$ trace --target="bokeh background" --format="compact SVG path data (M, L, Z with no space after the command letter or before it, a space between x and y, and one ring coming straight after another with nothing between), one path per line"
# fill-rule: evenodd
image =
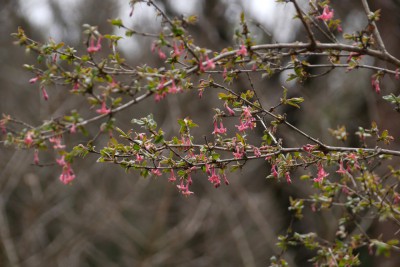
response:
M73 164L78 177L72 185L66 186L58 182L59 168L55 166L42 168L32 165L34 152L0 146L0 266L250 266L268 266L270 256L281 252L275 245L279 234L284 234L290 223L291 215L288 210L289 196L305 196L311 192L309 183L298 181L300 172L294 174L292 185L265 179L271 168L263 162L251 162L239 172L230 175L231 186L214 189L203 175L196 176L194 186L195 195L188 198L180 196L174 185L168 183L166 177L142 179L135 173L126 173L117 166L97 163L94 155ZM44 103L36 86L27 82L33 76L22 68L22 64L34 64L35 57L14 44L11 35L20 25L32 39L43 42L50 38L64 42L84 52L82 24L98 25L100 33L124 34L108 24L107 19L119 17L129 26L142 31L157 32L159 25L154 13L147 5L139 4L135 7L133 18L129 18L130 7L127 0L67 0L0 0L0 113L7 114L36 126L43 120L54 118L71 109L85 110L85 100L78 97L67 98L60 88L48 88L51 101ZM300 112L290 109L282 110L294 125L330 144L341 144L329 135L328 129L344 124L350 133L347 145L358 146L358 141L354 133L359 125L368 129L371 121L376 121L381 129L387 129L398 140L400 127L399 116L388 103L384 102L373 91L370 85L371 71L364 70L356 71L335 70L328 75L299 84L285 82L288 73L276 74L270 79L253 78L259 95L265 106L276 104L282 91L282 83L289 88L289 95L304 96L306 101ZM291 3L278 5L272 0L201 0L158 1L168 15L195 14L199 15L199 23L189 30L199 45L218 51L227 46L235 45L233 35L238 26L240 11L244 11L258 42L274 42L307 41L299 21L293 21L294 11ZM221 104L213 99L213 93L206 93L202 100L197 99L197 91L169 98L157 105L150 99L120 114L118 127L127 130L131 128L130 120L152 112L162 128L171 135L178 133L176 119L191 116L201 127L198 133L199 138L212 130L212 108ZM400 22L400 0L395 0L370 1L372 10L382 9L382 19L378 24L388 50L399 58ZM151 39L134 37L122 39L120 49L130 65L134 66L145 63L151 66L160 66L161 62L150 50ZM294 229L305 233L313 231L332 241L338 228L334 211L317 214L309 212L301 223L293 224ZM333 1L335 16L342 19L344 32L363 29L367 23L360 1ZM310 266L306 259L313 255L301 248L288 251L285 258L291 266ZM394 266L400 258L369 257L367 250L359 252L364 266ZM390 225L379 224L374 220L369 220L369 233L390 237L397 229ZM284 128L279 133L285 140L287 146L305 144L303 139ZM388 77L383 80L383 95L399 92L399 83ZM70 146L91 137L65 137ZM239 79L237 91L249 86L245 79ZM41 162L51 161L53 157L41 153ZM269 35L253 25L259 22ZM314 63L319 63L319 58L308 58ZM316 170L303 170L309 174ZM255 133L261 136L261 128ZM97 128L88 131L94 134ZM371 64L382 64L369 60ZM307 1L300 1L305 7ZM86 111L88 116L94 111Z

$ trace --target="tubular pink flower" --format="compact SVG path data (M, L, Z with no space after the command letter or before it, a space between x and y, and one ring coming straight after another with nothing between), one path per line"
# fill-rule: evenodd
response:
M151 171L154 176L161 176L162 174L160 170L158 169L152 169Z
M225 101L224 106L227 110L229 114L229 115L234 116L235 114L234 110L233 110L229 107L227 101L226 103Z
M236 54L239 56L239 55L243 56L247 56L248 53L247 50L246 46L243 44L242 44Z
M76 124L74 123L70 126L70 130L69 130L71 134L77 133L76 132Z
M329 10L329 6L327 4L324 8L322 15L315 17L318 19L320 19L324 21L327 21L333 18L334 14L334 10Z
M90 41L90 45L87 49L88 54L89 53L93 53L97 52L101 50L101 44L102 36L99 36L97 40L96 46L94 43L95 40L94 37L91 37Z
M96 112L100 114L109 114L111 111L111 109L108 109L106 106L106 102L104 101L103 100L101 109L97 109Z
M60 157L62 158L56 159L57 164L61 166L65 166L66 164L65 160L65 156L64 155L62 156Z
M31 132L27 132L25 136L24 143L28 146L30 146L33 142L33 137L32 139L33 133Z
M166 59L166 55L159 47L158 51L158 55L160 59L165 60Z
M344 169L343 165L343 161L340 161L339 168L340 169L335 172L343 175L347 173L348 172Z
M215 67L215 64L212 59L209 59L207 55L206 57L206 65L205 69L215 69L216 65Z
M39 151L36 149L35 148L34 155L34 164L37 165L39 164Z
M227 129L223 127L223 124L221 120L220 122L220 126L218 129L217 125L217 121L214 121L214 132L213 130L212 134L222 134L226 133Z
M173 169L171 169L170 172L170 177L168 179L169 182L175 182L176 181L176 177L175 177Z
M212 171L211 175L208 180L213 184L215 188L218 188L220 185L221 184L219 175L216 174L215 169L214 167L212 170Z
M379 94L380 94L380 82L378 78L373 75L371 79L371 84L375 90L376 93Z
M37 77L31 78L29 81L30 84L33 84L37 82L39 78L38 75Z
M239 146L236 146L236 152L233 152L234 158L237 159L242 159L244 155L244 152L243 151L239 151L241 150Z
M44 86L42 86L41 89L44 100L46 101L50 98L49 97L47 93L47 91L46 91Z
M223 71L223 75L224 81L227 77L227 68L225 67Z
M55 136L50 138L49 137L49 141L53 144L53 148L56 149L61 149L65 148L65 145L61 145L61 136Z
M67 184L68 184L74 180L76 176L75 175L69 163L68 163L64 165L62 173L59 178L62 183Z
M254 146L253 148L253 152L256 157L261 157L261 154L260 149Z
M323 168L322 164L319 164L318 168L318 172L317 177L313 179L314 181L315 182L322 183L324 178L330 175L329 174L328 172L327 174Z
M290 174L289 172L286 172L285 175L286 180L288 184L291 184L292 183L291 179Z
M279 175L276 168L276 167L275 163L274 165L272 165L271 171L271 175L276 178L278 178L278 174Z

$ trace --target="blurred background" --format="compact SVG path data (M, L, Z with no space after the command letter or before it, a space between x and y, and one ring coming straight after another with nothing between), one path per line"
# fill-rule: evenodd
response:
M73 165L78 178L68 187L59 182L59 167L53 166L42 168L32 165L34 152L0 146L0 266L251 266L267 266L272 255L281 253L275 245L278 234L285 234L292 216L288 210L289 196L302 197L312 193L310 184L297 180L302 172L313 174L316 170L306 170L292 174L293 185L264 179L270 172L270 167L263 162L251 162L240 171L229 175L231 185L214 189L203 175L196 176L193 188L195 195L187 198L181 196L165 177L142 179L135 172L127 173L117 166L96 163L96 156L91 156ZM48 88L51 101L44 103L36 86L27 82L33 75L23 70L22 64L35 64L35 56L14 45L11 35L20 25L32 39L43 42L51 38L58 42L62 41L85 53L82 30L83 23L98 25L100 33L124 34L108 24L107 19L121 17L126 25L138 30L156 33L160 27L153 11L145 5L139 4L135 6L133 18L129 17L130 9L128 0L67 0L0 0L0 112L37 126L43 120L54 118L73 108L84 110L85 100L78 97L66 98L59 88ZM346 144L352 146L360 145L354 133L359 125L369 129L371 121L376 121L381 129L387 129L398 141L400 125L399 116L390 105L374 93L370 84L371 71L363 70L348 72L338 69L325 76L302 83L285 83L288 73L275 74L270 80L254 76L255 87L265 106L274 106L282 93L281 83L289 88L289 95L305 97L305 102L300 113L288 108L280 111L286 113L289 121L310 134L332 145L342 144L329 135L329 128L345 125L350 134ZM169 16L197 14L200 22L189 29L197 44L216 51L235 45L233 35L238 26L240 12L244 10L257 42L276 42L307 41L299 21L293 21L294 11L291 3L278 5L272 0L174 0L158 2ZM194 92L170 97L157 106L151 98L118 115L120 129L131 129L130 120L152 113L165 132L175 135L179 129L175 120L189 116L201 126L196 134L200 137L212 131L213 107L221 106L207 90L201 101ZM396 0L371 1L371 10L382 9L382 19L378 24L389 52L399 58L400 22L400 1ZM161 62L150 50L151 39L125 37L121 42L121 52L132 67L144 63L152 66L160 66ZM312 231L329 240L334 239L338 224L334 212L314 213L308 212L301 223L292 225L295 230L305 233ZM363 29L367 23L360 1L332 1L335 9L335 17L341 19L344 32ZM285 258L291 266L310 266L306 259L313 255L301 248L288 251ZM368 251L359 251L364 266L394 266L398 256L388 259L368 256ZM285 146L304 145L306 141L284 128L278 133L286 141ZM369 231L377 236L379 232L388 237L397 230L392 226L379 224L372 220ZM399 83L386 76L382 84L383 96L392 93L399 94ZM237 90L249 89L248 81L239 79ZM89 137L75 137L65 141L71 146ZM53 157L40 153L42 162L51 161ZM319 58L309 58L311 62L318 64ZM255 134L261 137L263 131L259 128ZM255 26L259 22L265 31ZM300 1L305 8L308 1ZM365 61L371 64L382 64L378 62ZM398 143L391 148L399 149Z

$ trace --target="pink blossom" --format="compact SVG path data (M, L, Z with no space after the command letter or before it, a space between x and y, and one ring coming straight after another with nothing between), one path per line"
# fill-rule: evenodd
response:
M65 156L64 155L62 156L58 159L56 159L57 164L61 166L65 166L66 164L65 160Z
M102 105L101 109L97 109L96 112L100 114L109 114L111 111L111 109L108 109L106 106L106 102L105 99L102 103Z
M151 171L153 175L157 176L161 176L162 174L160 170L158 169L152 169Z
M57 53L54 53L53 57L52 60L53 58L53 63L56 63L57 59Z
M335 172L343 175L347 173L348 172L344 169L343 165L343 161L340 161L339 168L340 169Z
M30 146L33 142L33 137L32 139L33 133L31 132L27 132L25 136L24 143L28 146Z
M234 116L235 114L234 110L233 110L229 107L227 102L225 102L224 106L227 110L229 114L229 115Z
M380 92L380 82L378 78L373 75L371 79L371 84L374 88L377 94L381 93Z
M173 86L169 87L168 92L174 94L175 94L182 91L182 88L176 86L175 82L176 81L172 80L172 85Z
M286 172L285 175L286 180L288 184L291 184L292 183L291 179L290 174L289 172Z
M329 6L327 4L324 8L322 15L315 17L318 19L320 19L324 21L327 21L333 18L334 14L334 10L333 9L329 10Z
M49 137L49 141L53 144L53 148L56 149L61 149L65 148L65 145L61 145L61 136L55 136L50 138Z
M240 125L235 125L235 127L237 127L239 131L244 131L250 127L245 123L242 121Z
M178 46L177 43L174 42L173 47L174 52L173 53L173 57L179 57L181 55L183 50L184 50L183 48L183 44L182 44Z
M136 161L139 162L140 162L145 158L138 153L137 155L136 153Z
M89 53L93 53L97 52L101 50L101 44L102 36L99 36L98 40L97 38L97 42L96 46L94 43L95 39L94 37L91 37L90 41L90 45L87 49L88 54Z
M276 167L275 163L274 165L272 165L271 171L271 175L276 178L278 178L278 174L279 175L276 168Z
M205 70L205 69L203 65L203 61L201 58L199 61L199 70L200 72L204 72Z
M328 172L327 174L323 168L322 164L319 164L318 169L317 177L313 179L314 181L315 182L322 183L324 178L330 175L329 174Z
M227 68L225 67L223 71L223 78L226 79L227 77Z
M76 132L76 124L74 123L70 126L70 130L69 130L71 134L77 133Z
M258 148L254 146L253 148L253 152L256 157L261 157L261 153L259 149L260 148Z
M236 152L233 152L234 157L235 159L239 159L243 158L244 154L244 153L243 151L239 151L241 150L239 146L236 146Z
M226 133L227 129L223 127L223 124L221 120L220 122L220 126L218 129L217 125L217 121L214 121L214 132L213 130L212 134L222 134Z
M64 165L62 173L59 178L62 183L67 184L74 180L76 176L75 175L69 163L68 163Z
M31 78L29 81L30 84L33 84L37 82L39 78L38 75L37 77Z
M165 60L166 59L166 55L159 47L158 51L158 55L160 59Z
M311 152L318 146L316 145L306 144L308 145L306 145L301 148L305 151L310 153Z
M212 59L209 59L207 55L206 57L206 68L204 69L215 69L215 64Z
M173 169L171 169L170 172L170 176L168 180L170 182L175 182L176 181L176 177L175 177Z
M75 91L77 91L78 90L80 85L79 84L78 82L75 82L72 90Z
M47 101L49 97L47 93L47 91L46 91L44 86L42 86L41 89L44 100Z
M218 188L220 185L221 184L219 175L216 174L215 169L214 167L212 170L212 171L211 175L208 180L213 184L215 188Z
M222 176L224 181L225 185L229 185L230 184L225 173L225 171Z
M35 148L34 155L34 164L38 165L39 163L39 151L36 149Z
M243 56L247 56L248 53L247 50L246 46L243 44L242 44L236 54L239 56L239 55Z
M188 196L192 194L194 193L191 191L189 191L189 185L187 182L185 186L182 178L180 185L177 185L177 187L181 192L182 195Z

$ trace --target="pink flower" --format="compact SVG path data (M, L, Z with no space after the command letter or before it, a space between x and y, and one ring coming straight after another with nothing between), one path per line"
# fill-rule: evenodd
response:
M76 132L76 124L74 123L70 126L70 130L69 130L71 134L77 133Z
M286 180L288 184L291 184L292 183L291 179L290 174L289 172L286 172L285 175Z
M42 86L41 89L44 100L47 101L49 97L47 93L47 91L46 91L44 86Z
M65 156L64 155L62 156L60 157L62 158L56 159L57 164L61 166L65 166L66 164L65 160Z
M242 121L240 125L235 125L235 127L237 127L239 131L244 131L250 127L246 124L242 122L244 121Z
M106 104L105 99L102 103L102 105L101 109L97 109L96 112L100 114L109 114L111 111L111 109L108 109L106 106Z
M212 171L211 175L208 180L213 184L215 188L218 188L220 185L221 184L219 175L216 174L215 169L214 167L212 170Z
M166 59L166 55L159 47L158 51L158 55L160 59L165 60Z
M31 78L29 81L30 84L33 84L37 82L39 78L38 75L37 77Z
M229 185L230 184L225 173L225 171L222 176L224 181L225 185Z
M153 175L157 176L161 176L162 174L160 170L158 169L152 169L151 171Z
M207 55L206 57L206 68L204 69L215 69L215 64L212 59L209 59Z
M344 169L343 165L343 161L340 161L339 168L340 169L335 172L343 175L347 173L348 172Z
M301 148L305 151L310 153L311 152L318 146L316 145L306 144L308 145L306 145Z
M234 116L235 114L235 112L229 107L227 102L225 102L224 106L227 110L229 114L229 115Z
M274 165L272 165L271 171L271 175L276 178L278 178L278 174L279 175L276 168L276 167L275 163Z
M322 183L324 178L328 176L329 174L328 172L327 174L323 168L322 164L319 164L318 168L318 172L317 177L313 179L314 181L315 182Z
M55 136L50 138L49 137L49 141L53 144L53 148L56 149L61 149L65 148L65 145L61 145L61 136Z
M243 44L242 44L236 54L239 56L239 55L243 56L247 56L248 53L247 50L246 46Z
M173 57L179 57L181 55L183 50L184 50L183 48L183 44L182 44L178 46L177 43L174 42L173 47Z
M239 146L236 146L236 152L233 152L234 158L237 159L242 159L244 155L244 152L243 151L239 151L241 150Z
M77 91L79 88L79 83L77 82L75 82L72 90L75 91Z
M39 151L36 149L35 148L34 155L34 164L38 165L39 163Z
M371 79L371 84L374 88L377 94L381 93L380 92L380 82L378 78L373 75Z
M180 185L177 185L177 187L181 192L182 195L188 196L192 194L194 193L191 191L189 191L189 185L187 182L185 186L182 178Z
M101 50L101 44L102 36L99 36L98 40L97 38L97 42L96 46L94 43L95 39L94 37L91 37L90 41L90 45L87 49L88 54L89 53L93 53L97 52Z
M175 82L176 81L172 80L172 85L173 86L169 87L168 92L169 93L175 94L182 91L182 88L176 86Z
M322 15L315 17L318 19L320 19L324 21L327 21L333 18L334 14L334 10L329 10L329 6L327 4L324 8Z
M227 68L225 67L223 71L223 75L224 81L227 77Z
M212 134L222 134L226 133L227 129L223 127L223 124L221 120L220 123L220 128L217 127L217 121L214 121L214 132L213 130Z
M59 178L62 183L67 184L74 180L76 176L75 175L69 163L66 163L63 168L62 174L61 174Z
M31 132L27 132L25 136L24 143L28 146L30 146L33 142L33 137L32 139L33 133Z
M176 177L175 177L173 169L171 169L170 174L170 176L168 180L170 182L175 182L176 181Z
M136 154L136 161L140 163L144 158L144 157L139 154Z
M260 148L258 148L254 146L253 148L253 152L256 157L261 157L261 153L259 149Z

